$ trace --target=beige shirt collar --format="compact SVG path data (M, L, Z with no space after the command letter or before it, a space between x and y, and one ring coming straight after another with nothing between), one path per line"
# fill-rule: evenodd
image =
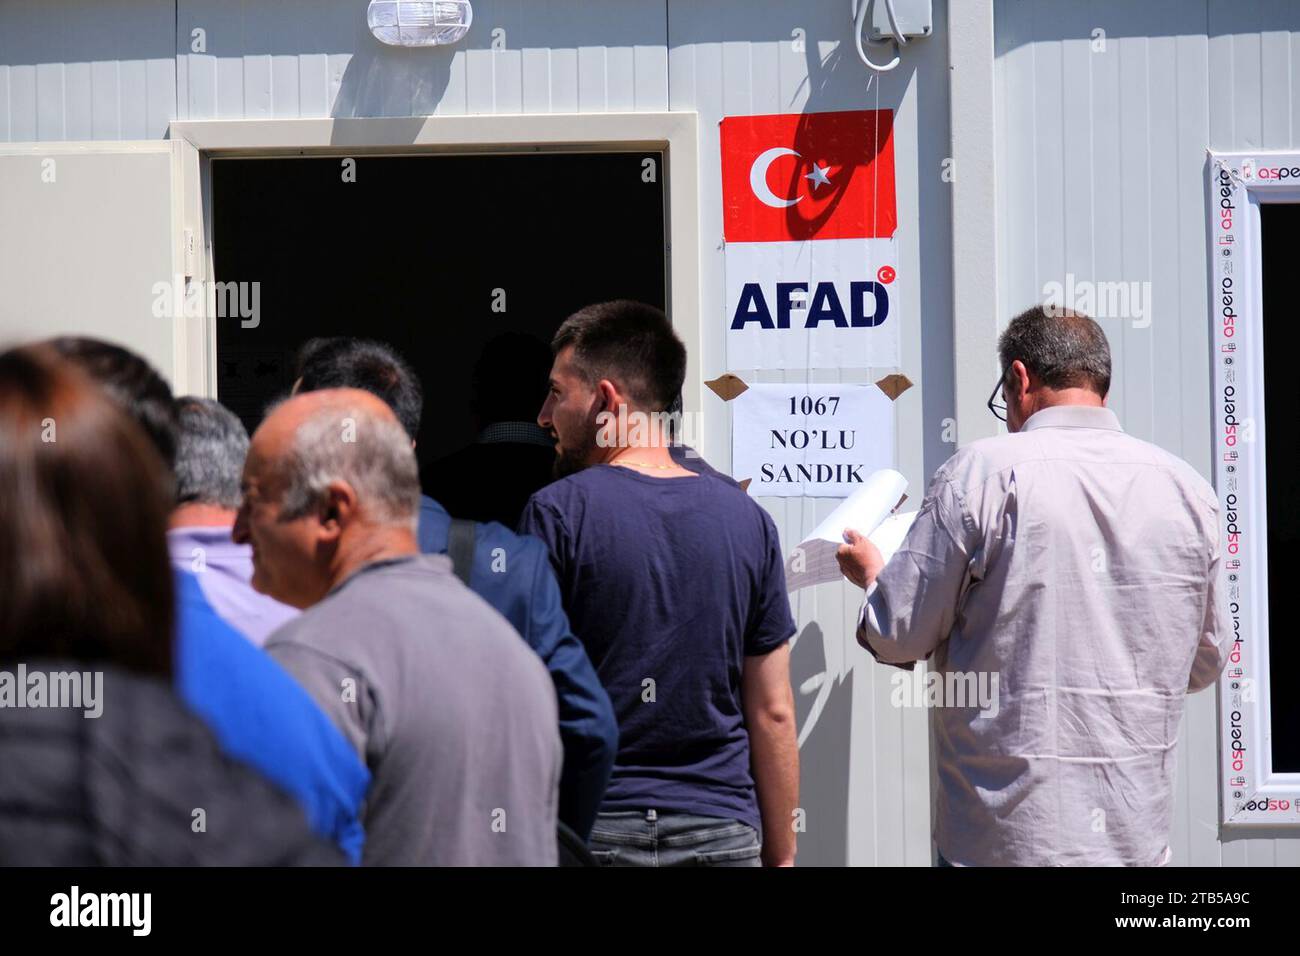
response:
M1082 405L1057 405L1041 409L1026 420L1021 430L1026 431L1047 427L1092 428L1122 431L1118 418L1110 408Z

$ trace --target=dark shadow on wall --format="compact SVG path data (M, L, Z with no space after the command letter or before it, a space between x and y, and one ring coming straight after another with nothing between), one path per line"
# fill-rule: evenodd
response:
M794 690L797 726L801 732L809 719L815 719L815 726L800 749L800 807L804 812L805 831L798 835L798 860L806 865L843 866L847 864L848 845L849 775L853 683L851 674L843 681L828 672L823 631L815 621L804 628L791 651L791 680ZM814 707L820 695L827 697L819 713L814 714Z
M909 89L915 100L915 116L922 120L915 132L915 156L894 146L899 252L915 237L917 275L909 281L901 313L919 322L921 349L902 371L919 380L921 401L922 485L914 490L913 501L919 501L932 473L957 450L945 440L944 421L954 415L951 231L951 174L946 179L944 163L950 152L946 5L935 4L935 36L908 46L896 70L874 75L858 59L847 24L841 28L833 13L820 9L807 28L805 59L808 77L806 113L856 109L894 109L894 135L899 129L897 111ZM873 665L868 659L843 677L826 675L821 686L804 695L800 685L826 668L824 637L815 621L806 628L791 659L800 727L809 717L819 692L827 695L813 730L801 749L801 802L808 811L808 832L801 837L799 857L808 864L843 865L847 863L849 812L870 812L869 805L849 806L849 768L855 671L870 682ZM822 57L817 40L840 39L840 44ZM989 366L996 375L995 342L988 342ZM935 792L934 746L930 745L931 794ZM873 47L872 53L881 60L884 47ZM794 18L813 11L791 11ZM867 655L855 646L849 652ZM915 393L901 400L917 400Z
M445 103L456 57L461 96L467 79L482 84L483 74L470 74L466 54L492 52L494 42L517 59L522 51L554 51L558 57L566 57L574 70L605 68L579 65L578 50L631 49L667 45L667 25L663 3L646 3L635 0L572 0L544 4L529 0L475 0L473 26L464 38L452 46L408 49L385 46L371 35L365 21L365 3L358 3L357 33L345 42L333 41L339 52L352 52L330 115L337 117L430 116L441 107L446 115L468 113L473 105L457 101L456 90ZM493 60L478 59L474 68L490 70L487 81L493 85L509 74L511 83L528 83L532 75L523 71L499 74ZM573 109L600 110L606 104L577 102ZM335 24L334 33L354 29L350 21ZM544 82L551 83L553 69L548 61Z
M874 76L860 61L851 43L843 43L821 57L811 26L805 49L808 100L803 113L857 109L892 109L896 114L906 90L914 89L917 100L916 115L925 118L916 132L916 167L912 176L898 164L907 157L894 149L895 178L900 204L910 183L916 184L915 220L900 208L895 210L900 230L918 230L929 224L929 230L917 236L919 280L911 285L917 303L905 303L900 314L917 315L921 326L920 376L923 430L923 480L927 482L935 470L957 450L945 439L944 422L956 414L952 363L951 210L952 175L944 166L950 147L945 5L935 4L935 36L908 46L897 69ZM996 377L995 342L988 343L991 376ZM834 31L834 22L822 24L816 35ZM918 488L915 497L919 502L924 488ZM882 48L871 48L879 60Z
M446 92L450 79L452 61L459 47L417 48L409 49L386 46L368 36L369 43L363 43L348 61L331 114L334 118L373 117L423 117L434 113Z

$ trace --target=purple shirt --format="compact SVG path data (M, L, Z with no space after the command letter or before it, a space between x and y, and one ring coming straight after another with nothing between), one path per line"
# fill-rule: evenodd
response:
M274 630L298 615L298 611L254 590L251 584L253 571L251 546L233 543L229 526L197 526L171 529L167 534L172 564L178 569L194 575L205 597L220 617L259 647Z

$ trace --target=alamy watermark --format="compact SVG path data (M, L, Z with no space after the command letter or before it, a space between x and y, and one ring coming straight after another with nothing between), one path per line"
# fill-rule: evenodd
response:
M895 707L942 707L959 708L978 707L981 718L994 718L999 712L999 674L995 672L922 671L918 668L910 672L897 672L890 677L891 687L890 704Z
M94 719L101 716L103 707L102 689L103 673L98 671L92 672L28 670L26 664L20 663L12 670L0 670L0 708L70 708L83 710L83 718Z
M1050 316L1061 310L1068 310L1084 314L1095 319L1116 319L1131 320L1135 329L1145 329L1151 325L1151 281L1107 281L1077 280L1074 273L1066 273L1065 282L1049 281L1042 286L1043 306Z
M596 417L597 431L596 444L602 448L661 447L686 445L693 451L701 432L700 414L677 411L646 412L630 409L623 403L616 412L602 411Z
M153 295L152 314L157 318L193 318L205 315L214 318L240 318L241 328L256 328L260 323L260 282L221 282L196 280L187 282L184 276L177 275L170 281L160 281L153 284L150 291Z
M51 912L49 920L52 927L114 927L129 928L134 936L148 936L151 931L151 911L152 895L148 892L97 893L81 891L79 885L72 885L68 893L57 893L50 897Z

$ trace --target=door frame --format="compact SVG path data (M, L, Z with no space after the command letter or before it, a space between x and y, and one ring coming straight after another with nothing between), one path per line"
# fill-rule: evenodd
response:
M683 387L683 411L695 418L697 441L702 441L703 344L701 324L698 153L698 115L693 112L642 112L630 113L544 114L171 122L168 136L179 144L185 275L205 281L213 276L210 161L214 158L337 157L392 155L479 154L662 150L665 168L658 171L665 195L665 278L669 318L694 360ZM217 377L215 317L203 316L204 334L187 339L184 367L191 392L215 397Z

